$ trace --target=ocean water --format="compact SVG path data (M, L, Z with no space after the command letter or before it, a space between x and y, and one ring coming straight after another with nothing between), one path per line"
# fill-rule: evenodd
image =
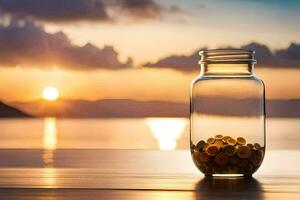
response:
M151 118L129 119L62 119L46 118L48 119L0 120L0 199L35 199L99 199L156 199L202 199L216 195L217 199L245 199L245 193L248 199L295 199L299 197L300 185L299 179L300 167L299 157L300 153L299 146L299 136L296 131L300 128L300 119L270 119L267 124L268 136L267 151L263 164L250 181L232 179L220 180L205 179L193 164L189 150L189 135L188 120L184 118Z
M129 118L95 119L64 119L46 118L44 119L8 119L0 120L0 149L42 149L46 150L65 149L127 149L180 150L189 148L189 121L185 118ZM298 134L300 127L300 118L272 118L267 120L267 149L300 149L300 134Z

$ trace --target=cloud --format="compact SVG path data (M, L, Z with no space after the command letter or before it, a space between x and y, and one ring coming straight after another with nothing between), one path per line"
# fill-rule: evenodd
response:
M254 50L255 52L255 56L258 61L258 65L264 66L267 67L284 67L295 68L300 67L300 44L292 43L291 43L289 47L285 49L282 49L276 50L273 54L270 50L266 45L264 45L257 43L250 43L250 44L242 46L241 48L245 49Z
M182 71L192 71L196 69L197 69L199 58L199 51L197 51L192 54L187 56L181 55L173 55L162 59L154 63L147 62L149 63L144 64L144 67L152 67L167 68L171 68Z
M0 0L0 7L2 12L22 17L26 17L27 16L43 20L56 21L62 21L86 19L103 20L108 18L105 8L105 6L102 1L90 0L28 0L21 0L23 1L15 0Z
M295 67L299 67L300 63L300 44L292 43L287 49L279 50L277 50L275 56L281 59L282 63L281 63L282 65L287 64L289 66Z
M183 13L184 12L182 8L177 5L171 5L169 9L170 12L175 13Z
M284 67L285 68L300 68L300 44L291 43L289 47L285 49L281 49L277 50L272 54L271 50L265 45L253 42L249 44L239 47L243 49L254 50L255 52L255 57L258 61L258 67L280 68ZM171 68L182 71L189 72L194 70L198 70L198 63L200 59L199 51L206 48L200 48L190 55L185 56L183 55L172 55L161 59L154 63L148 63L144 64L144 67Z
M128 15L138 18L160 18L161 16L162 11L164 10L162 6L156 3L155 1L151 0L116 0L112 1L115 3L111 4L106 4L109 6L113 8L115 7L119 7L122 14L122 10L126 12L127 12ZM109 0L108 0L108 1L112 2Z
M17 16L23 18L27 17L45 21L50 21L54 22L65 21L92 20L106 21L113 20L124 17L131 17L140 19L151 18L160 18L161 14L166 10L160 5L152 0L20 0L0 0L0 9L2 13Z
M0 25L0 53L1 57L0 62L0 66L16 66L45 68L49 68L57 66L64 69L81 70L91 70L103 68L110 69L121 69L132 66L132 62L131 58L128 58L127 62L120 62L118 59L118 54L112 46L106 46L101 49L89 43L83 46L79 46L73 45L67 36L63 32L59 32L51 34L46 32L43 27L31 21L26 20L21 21L12 19L8 25Z

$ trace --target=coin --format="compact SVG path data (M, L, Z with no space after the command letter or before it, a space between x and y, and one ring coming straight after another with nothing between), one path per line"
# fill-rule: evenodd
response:
M220 149L223 147L223 143L222 140L217 140L213 143L218 146L219 150Z
M197 151L196 151L192 152L192 154L193 160L197 162L198 160L199 152Z
M212 172L212 168L206 163L204 163L202 164L200 169L203 173L208 174Z
M204 174L205 172L204 164L206 163L201 163L197 166Z
M241 145L245 145L246 144L246 140L242 137L238 137L237 139L237 143Z
M229 163L230 162L232 164L237 164L238 162L238 157L234 156L230 157Z
M233 156L235 153L235 147L231 145L227 144L223 146L222 151L228 156Z
M204 147L202 148L205 152L206 150L206 149L209 145L206 143Z
M251 150L253 150L254 146L253 144L248 143L246 146Z
M235 165L228 165L227 168L228 172L233 174L238 172L239 168Z
M238 146L237 153L238 157L241 158L247 158L249 157L251 153L250 149L246 146L240 146L239 148Z
M254 150L254 154L258 161L260 162L262 160L263 156L263 152L262 152L258 150Z
M251 154L248 159L249 159L249 160L254 166L258 166L259 164L259 162L254 152L252 150Z
M215 139L218 140L222 140L223 136L224 135L219 134L215 136Z
M219 165L221 166L225 165L229 162L229 158L225 153L221 152L222 153L217 154L215 158L215 162Z
M191 151L195 151L196 147L192 142L190 145Z
M226 143L227 143L227 140L231 137L229 136L224 136L222 139L223 142Z
M256 150L260 150L261 148L260 144L256 143L254 143L254 147Z
M219 150L218 146L213 144L214 145L209 145L206 149L207 154L211 156L213 156L217 155L217 154Z
M215 138L208 138L207 141L208 144L213 144L215 142Z
M202 162L207 162L208 161L210 157L209 156L206 152L200 152L198 158L199 156L199 160Z
M206 145L205 141L201 140L197 143L196 147L198 151L199 149L200 151L204 149L202 148Z
M218 134L213 137L208 138L205 143L205 140L201 140L195 145L191 142L191 150L194 161L197 166L203 173L207 175L218 174L237 174L251 175L260 165L263 159L264 155L264 148L258 143L251 144L251 143L246 144L246 139L242 137L238 137L235 139L229 136L223 136L222 134Z
M193 153L192 151L192 156L195 157L196 157L200 154L199 153L198 151L194 151Z
M215 164L215 166L214 164L212 168L213 172L213 173L218 174L224 173L224 169L223 166L222 166Z
M232 146L236 145L236 140L232 138L229 138L227 141L227 143L230 145L234 145Z
M238 166L242 167L246 167L248 164L248 163L247 159L239 159L238 162Z
M245 167L245 173L251 173L252 172L254 168L252 164L248 163Z

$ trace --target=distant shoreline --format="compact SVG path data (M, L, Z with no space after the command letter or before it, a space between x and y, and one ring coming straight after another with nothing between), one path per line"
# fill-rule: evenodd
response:
M133 119L152 118L184 118L188 119L190 117L178 116L147 116L133 117L129 116L125 117L60 117L46 116L44 117L0 117L0 120L38 120L42 120L46 118L52 118L66 120L87 120L92 119L90 120L97 119ZM287 116L280 116L270 117L266 116L267 119L300 119L300 116L291 116L293 117ZM238 116L232 116L226 115L228 116L222 115L213 115L211 116L226 117L240 117Z
M19 118L19 116L23 118L31 117L42 118L52 116L56 118L69 119L85 119L124 118L135 118L158 117L189 117L189 103L181 103L161 101L140 101L124 99L107 99L105 100L90 101L82 100L60 100L56 102L38 101L25 103L21 102L13 102L9 107L22 113L17 115L12 114L8 115L1 115L0 119L11 118ZM201 113L220 116L240 116L247 115L254 116L257 114L252 109L252 103L258 103L251 100L233 99L208 98L203 101L205 105L202 109ZM266 100L266 114L268 118L300 118L300 99L290 99L286 100ZM224 108L224 101L231 109Z

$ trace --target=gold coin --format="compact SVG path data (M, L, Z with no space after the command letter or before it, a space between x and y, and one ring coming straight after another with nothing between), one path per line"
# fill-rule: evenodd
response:
M208 144L213 144L215 142L215 138L208 138L207 141Z
M246 167L248 164L248 163L247 159L239 159L238 162L238 166L242 167Z
M195 151L196 146L195 145L191 143L190 146L192 152Z
M212 174L212 167L208 166L206 166L206 174Z
M253 144L248 143L246 146L251 150L253 150L254 146Z
M228 172L233 174L238 172L239 168L235 165L228 165L227 168Z
M223 166L220 166L216 164L214 165L213 166L212 171L214 172L212 173L219 174L220 174L224 172Z
M194 151L193 153L192 151L192 156L194 160L198 160L199 152L198 151Z
M259 151L262 158L264 157L265 153L263 146Z
M206 163L203 163L200 168L200 169L203 173L208 174L212 172L212 168Z
M236 145L236 140L232 138L229 138L227 141L227 143L230 145L234 145L232 146Z
M258 150L254 150L254 154L258 161L260 162L262 160L263 156L263 152L262 152Z
M239 157L234 156L230 157L229 163L230 162L232 164L237 164L239 159L237 158Z
M205 141L202 140L198 142L196 146L197 150L201 150L200 151L204 149L202 148L206 145Z
M206 152L200 152L198 158L199 156L199 160L202 162L207 162L208 161L210 157L209 156Z
M223 146L222 151L228 156L233 156L235 153L235 147L231 145L226 144L226 145Z
M207 154L211 156L213 156L217 155L217 154L219 150L218 146L213 144L214 145L209 145L206 149Z
M206 164L210 167L212 168L214 164L214 160L213 157L210 157L208 162Z
M195 156L194 159L194 163L199 167L203 164L198 158L198 157Z
M241 145L245 145L246 144L246 140L242 137L238 137L237 139L237 143Z
M252 164L248 163L245 167L245 172L248 173L252 173L254 168Z
M254 152L252 150L250 157L248 158L251 163L255 166L258 166L259 165L259 161L256 156Z
M222 140L223 136L224 135L219 134L215 136L215 139L218 140Z
M239 148L238 146L237 153L238 157L241 158L247 158L249 157L251 153L250 149L246 146L240 146Z
M218 146L219 150L220 149L223 147L223 143L222 140L217 140L213 143Z
M261 148L260 144L256 143L254 143L254 149L258 150L262 149Z
M221 152L222 153L217 154L215 158L215 162L219 165L221 166L225 165L229 162L229 158L225 153Z
M193 151L192 154L193 157L196 157L196 154L200 153L196 151Z
M229 136L224 136L222 139L223 142L226 143L227 143L227 140L231 137Z

